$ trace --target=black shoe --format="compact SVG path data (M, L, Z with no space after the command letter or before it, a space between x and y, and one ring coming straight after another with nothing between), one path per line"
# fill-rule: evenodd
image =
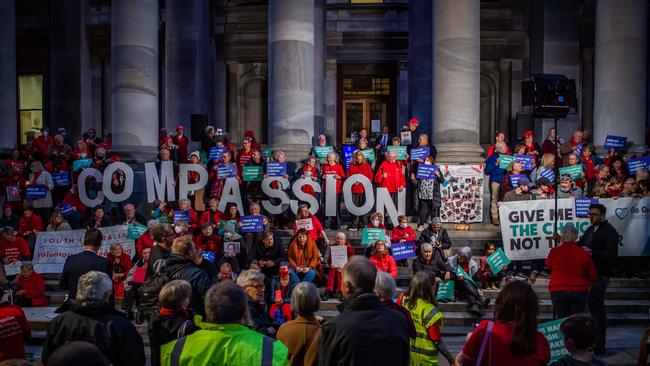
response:
M137 311L135 318L135 323L139 325L144 323L145 317L144 313L140 311Z
M490 299L488 298L486 298L480 306L481 309L486 309L488 308L490 303Z

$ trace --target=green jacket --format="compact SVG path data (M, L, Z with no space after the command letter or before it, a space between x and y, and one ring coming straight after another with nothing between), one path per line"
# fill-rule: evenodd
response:
M222 324L206 323L202 321L200 316L195 316L195 324L201 329L178 340L170 342L161 347L161 365L166 366L204 366L229 365L254 366L258 365L267 366L273 366L288 365L288 349L281 342L265 336L241 324Z

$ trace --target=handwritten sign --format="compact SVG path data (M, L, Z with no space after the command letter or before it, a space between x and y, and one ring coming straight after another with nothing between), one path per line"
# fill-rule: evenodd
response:
M308 219L303 219L297 220L295 221L297 230L298 229L304 229L308 231L313 230L313 222L311 218L306 218Z
M513 156L501 154L499 156L500 161L499 164L499 168L503 169L507 169L507 168L511 163L515 161L515 157Z
M92 163L92 159L79 159L74 161L73 162L73 171L78 171L82 169L85 169L90 167Z
M363 228L362 235L362 244L367 245L375 243L378 240L386 240L386 231L381 228Z
M576 198L575 201L575 216L578 217L585 218L589 217L589 207L593 204L597 204L599 199L595 198Z
M402 144L405 145L411 145L412 143L412 135L411 131L404 131L400 133L401 141Z
M263 179L263 167L261 166L244 166L242 170L242 177L243 181L248 181L246 182L255 181L262 181Z
M374 149L368 148L370 149L366 149L362 150L361 151L365 158L367 162L371 164L374 162L375 162L376 158Z
M430 147L426 146L428 147L422 147L411 149L410 160L423 160L428 156L430 156Z
M234 163L228 163L226 164L219 164L217 167L217 175L218 179L224 179L229 178L236 177L237 173L236 164Z
M388 146L386 151L391 151L395 153L396 155L396 160L406 160L406 155L407 149L406 151L407 146Z
M566 174L570 175L572 179L579 179L583 178L583 173L582 166L580 165L573 165L571 166L563 167L559 168L559 171L560 175Z
M41 185L33 184L35 185L31 185L26 188L26 199L31 200L35 200L42 199L46 198L47 191L47 187L45 185Z
M286 171L286 162L271 162L266 164L266 174L271 177L281 177L287 174Z
M627 141L627 137L618 136L612 135L607 135L605 140L604 147L606 149L620 149L625 147Z
M148 227L144 225L137 223L135 224L131 224L127 225L127 238L135 240L138 240L148 229Z
M20 261L16 261L10 264L5 264L4 267L5 275L8 276L13 276L18 274L21 272L21 268L22 262Z
M69 186L70 184L70 176L68 172L61 172L57 173L53 173L51 174L54 185L54 186L58 187Z
M521 163L524 170L530 171L534 169L535 164L534 157L530 155L515 155L515 160Z
M344 245L336 245L334 246L330 246L331 263L332 267L337 268L343 268L348 261L347 252L347 247Z
M189 224L190 220L190 215L189 211L185 211L175 210L173 214L174 223L179 222L185 222Z
M326 158L328 153L333 152L334 152L334 150L332 146L315 146L313 149L316 154L318 158Z
M524 174L510 174L509 177L511 185L513 188L517 188L519 184L519 182L522 178L526 178L526 175Z
M221 160L223 155L223 153L227 151L227 147L223 146L215 146L210 149L209 158L211 160Z
M264 230L264 217L260 215L255 216L242 216L240 220L241 224L240 228L240 232L244 233L248 233L263 232Z
M402 243L393 243L391 246L392 255L396 261L416 257L414 246L414 242L406 242Z
M454 299L454 282L453 280L449 280L447 281L441 282L437 284L436 296L436 300L449 300L453 301Z
M501 272L504 266L510 265L511 261L507 257L504 252L502 248L498 248L496 251L486 258L486 262L490 267L493 274L495 275Z
M569 354L565 347L564 342L564 336L560 329L561 325L567 318L560 319L544 323L538 325L538 331L544 335L548 343L550 349L551 357L550 361L551 363L560 359L568 355Z
M435 172L439 170L439 168L437 165L419 164L418 166L418 170L416 176L417 179L435 179Z

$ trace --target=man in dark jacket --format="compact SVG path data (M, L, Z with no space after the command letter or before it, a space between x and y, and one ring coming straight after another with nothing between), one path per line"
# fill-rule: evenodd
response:
M79 278L76 299L66 301L61 307L62 314L51 321L48 328L42 354L43 363L47 364L48 359L57 348L70 342L77 341L85 341L95 344L114 366L143 366L146 361L143 340L133 324L129 321L110 304L110 299L113 286L111 278L103 272L90 271Z
M140 224L146 226L147 222L146 218L140 213L136 209L134 204L130 203L126 203L123 207L123 212L120 216L120 220L115 223L119 225L122 224L127 225L131 224L135 225L136 224Z
M606 296L606 291L610 276L612 275L612 264L617 262L620 237L617 231L606 219L606 208L601 204L592 204L589 209L589 217L591 225L585 232L578 242L591 256L595 266L598 277L597 281L590 285L588 299L588 306L592 317L596 325L597 331L594 353L600 355L605 354L606 332L606 325L607 319L604 301Z
M194 263L200 255L200 250L193 242L191 236L182 236L174 240L171 250L171 255L165 262L165 267L172 273L178 273L173 279L185 280L191 284L192 288L192 293L189 306L190 313L196 313L204 315L204 298L207 291L210 287L212 283L207 273Z
M413 261L412 266L413 275L414 274L420 271L424 271L432 275L432 281L439 279L443 281L449 280L451 278L450 269L447 264L444 254L440 248L434 248L432 244L428 243L422 243L420 255Z
M320 344L319 365L323 366L334 365L392 365L397 366L409 364L409 341L407 332L408 326L406 320L403 315L387 307L382 307L378 296L373 292L377 270L367 258L360 256L353 256L343 269L341 289L346 299L344 303L339 306L340 314L323 326Z
M432 219L430 227L424 230L421 234L417 242L418 246L416 251L418 255L419 254L422 243L431 243L435 249L439 249L443 251L450 249L452 245L452 242L449 235L447 231L441 224L441 220L438 216ZM446 256L442 259L446 261Z
M243 288L247 295L248 302L249 322L253 329L267 336L274 338L280 324L276 324L270 316L266 305L264 301L265 297L265 292L264 275L258 271L252 270L246 270L237 276L236 281L237 285Z
M152 236L156 243L151 250L146 276L148 278L158 271L161 265L170 255L170 249L174 240L174 232L170 224L162 224L155 226L152 230Z
M260 265L262 273L269 279L278 274L279 266L282 261L286 260L287 256L285 251L280 243L275 243L273 233L269 231L263 233L261 242L254 243L250 255L251 258L257 260Z
M84 233L84 244L82 252L68 257L66 259L60 279L60 286L65 289L68 289L68 298L72 299L76 298L77 284L80 277L90 271L98 271L103 272L111 276L113 270L112 265L106 258L102 257L97 254L101 246L102 238L102 234L99 229L91 228Z

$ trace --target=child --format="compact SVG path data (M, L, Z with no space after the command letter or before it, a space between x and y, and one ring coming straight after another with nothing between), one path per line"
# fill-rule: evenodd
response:
M504 278L507 267L505 266L498 274L494 275L492 272L491 268L487 263L486 259L492 254L496 251L496 247L494 243L488 242L484 248L484 256L480 258L479 269L480 277L482 284L482 289L489 289L494 290L498 289L502 278Z
M604 362L593 357L592 349L595 339L595 335L596 331L594 322L588 315L580 314L576 314L566 319L561 325L560 329L564 336L564 344L570 355L566 356L551 364L551 366L602 366L606 365Z

